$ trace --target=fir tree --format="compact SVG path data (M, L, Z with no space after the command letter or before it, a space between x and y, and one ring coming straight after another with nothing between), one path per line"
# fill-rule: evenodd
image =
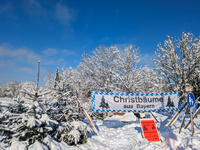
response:
M169 97L168 95L168 99L166 107L170 107L171 103L170 95Z
M107 110L109 107L109 106L108 102L105 102L105 99L103 95L101 101L99 108L100 107L102 107L102 109L106 108Z
M54 88L58 88L60 81L59 72L60 74L60 70L57 66L56 74L55 77Z
M168 99L166 107L170 107L168 108L172 107L175 107L173 100L172 102L170 96L168 96Z
M56 141L63 141L71 145L84 143L87 141L87 137L86 133L91 133L92 129L83 122L78 120L78 106L76 102L76 97L70 97L70 91L64 92L57 90L54 93L54 98L51 102L44 99L41 99L41 97L46 98L42 96L36 101L33 104L26 107L24 101L16 101L15 105L10 105L5 114L1 117L1 121L0 128L5 138L1 139L5 142L10 144L14 137L20 141L26 141L27 147L32 144L36 141L43 141L45 145L45 138L49 136L53 137ZM48 96L53 96L50 92ZM27 94L31 95L28 91Z

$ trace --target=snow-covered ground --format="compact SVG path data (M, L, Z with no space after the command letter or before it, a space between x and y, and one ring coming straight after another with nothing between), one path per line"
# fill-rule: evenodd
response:
M97 120L93 122L99 132L99 136L95 133L88 135L88 140L86 144L74 146L69 146L63 142L58 142L54 141L51 137L48 137L44 140L48 140L48 146L53 150L64 150L68 149L75 150L125 150L123 149L130 150L142 149L149 150L161 150L159 149L168 150L176 149L179 150L191 150L200 149L200 143L199 145L200 137L200 116L194 119L195 132L193 136L191 134L191 126L189 125L187 129L183 129L179 135L179 130L182 119L178 119L170 128L166 127L166 124L170 121L171 117L170 117L156 113L154 113L156 119L160 122L156 122L157 127L160 137L162 141L160 144L155 144L146 140L142 137L142 133L140 123L138 119L132 113L128 113L123 116L116 116L108 117L103 121ZM14 142L12 146L10 147L2 143L0 145L0 149L13 150L21 150L26 147L22 143L18 142ZM28 148L32 150L36 150L49 149L39 142L34 142L36 143ZM189 120L189 118L188 117L185 121L186 124ZM128 121L128 123L122 123ZM84 121L87 123L87 120Z

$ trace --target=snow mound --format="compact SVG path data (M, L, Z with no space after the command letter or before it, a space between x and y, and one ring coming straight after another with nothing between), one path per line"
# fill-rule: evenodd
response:
M26 146L23 142L17 141L13 141L10 147L9 147L5 150L26 150Z
M104 120L118 120L124 122L136 121L137 119L137 117L133 114L135 113L125 113L125 114L121 116L119 115L115 115L111 117L108 117Z
M48 150L48 147L43 144L40 142L36 140L35 143L29 146L29 150Z

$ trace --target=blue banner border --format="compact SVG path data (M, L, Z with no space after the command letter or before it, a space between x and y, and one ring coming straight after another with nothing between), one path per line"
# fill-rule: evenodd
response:
M105 95L109 95L126 96L150 96L148 95L153 96L160 96L158 95L162 96L165 95L165 96L169 95L173 95L177 94L177 98L179 99L179 103L178 103L180 106L180 92L176 92L162 93L120 93L104 92L96 91L92 91L92 112L111 112L116 113L120 112L118 113L133 112L156 112L160 113L158 112L169 111L177 111L180 109L178 108L173 108L163 109L159 109L143 110L137 110L139 111L135 110L109 110L109 109L107 110L95 109L95 105L94 100L95 102L95 96L96 94Z

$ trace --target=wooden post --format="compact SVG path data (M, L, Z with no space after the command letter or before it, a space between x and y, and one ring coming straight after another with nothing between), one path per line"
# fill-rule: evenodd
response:
M158 121L155 117L151 111L150 112L153 117L155 121L156 120L157 123Z
M80 81L79 83L79 95L77 101L79 108L79 121L80 119L80 109L81 109L87 119L94 131L98 134L98 132L93 123L92 122L91 118L90 117L87 113L83 108L80 103L81 98L80 94L81 96L81 92L80 91L81 91L80 86Z
M92 122L91 118L90 117L87 113L83 108L81 105L79 100L77 98L77 102L79 106L79 109L80 107L88 121L95 132L98 134L98 132L96 128Z
M182 108L177 112L168 124L167 127L169 127L173 124L176 119L180 114L180 113L184 108L187 104L187 101Z
M181 125L179 131L179 135L180 133L182 128L186 115L187 114L189 110L188 111L189 107L190 106L188 106L185 112Z
M193 117L193 119L197 116L200 111L200 106L195 113ZM185 130L191 122L191 119L186 125L184 128Z

